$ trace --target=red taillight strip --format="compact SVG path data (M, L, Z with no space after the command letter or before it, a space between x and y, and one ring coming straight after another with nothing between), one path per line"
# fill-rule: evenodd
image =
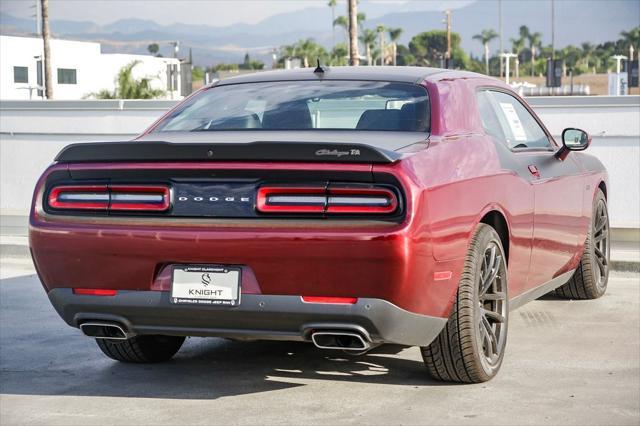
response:
M257 210L264 213L323 213L325 209L325 201L321 204L308 203L304 203L305 194L314 200L320 194L324 199L326 191L324 187L262 187L258 189L256 204ZM273 195L293 195L300 199L300 204L269 204L269 197Z
M109 203L109 194L107 185L76 185L72 186L58 186L51 190L48 199L49 206L56 209L79 209L102 210L107 210ZM73 201L73 195L76 195L76 199ZM67 196L67 200L64 200L65 196Z
M391 214L398 208L398 200L396 194L391 189L383 188L335 187L262 187L258 189L257 204L257 211L264 213L317 213L340 214Z
M120 185L109 185L111 197L109 210L124 211L164 211L168 209L170 205L170 195L169 188L165 186L142 186Z
M301 296L303 302L308 303L334 304L356 304L359 298L351 297L333 297L311 296Z
M52 188L49 194L48 201L49 206L54 209L85 210L132 211L166 211L170 206L170 190L167 186L159 185L65 185Z
M367 213L388 214L394 212L398 205L397 197L393 191L385 188L329 188L328 192L329 196L326 213L345 213L352 214ZM343 203L339 203L338 199L343 197L355 200L349 204ZM382 198L387 200L387 203L383 204L377 201ZM358 197L362 199L361 204L356 201ZM375 199L375 205L371 204Z
M79 295L104 296L114 296L117 294L117 290L109 289L96 289L78 288L74 288L72 293Z

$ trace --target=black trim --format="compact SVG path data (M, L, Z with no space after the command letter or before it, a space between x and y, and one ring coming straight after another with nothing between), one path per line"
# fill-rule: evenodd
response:
M248 294L242 294L241 303L235 307L170 304L170 291L120 291L114 296L87 296L73 294L71 288L55 288L48 293L49 300L63 320L72 327L77 327L84 322L107 321L120 324L131 334L159 334L193 336L207 336L304 341L309 339L310 330L327 329L364 329L374 342L400 344L414 346L427 346L440 333L448 319L409 312L385 300L373 298L359 298L356 304L334 304L304 303L300 296Z
M83 162L121 162L144 161L288 161L354 163L392 163L400 159L400 154L390 151L362 144L286 142L218 143L209 144L203 143L173 143L157 141L159 142L109 142L72 144L64 148L57 156L55 160L60 163Z

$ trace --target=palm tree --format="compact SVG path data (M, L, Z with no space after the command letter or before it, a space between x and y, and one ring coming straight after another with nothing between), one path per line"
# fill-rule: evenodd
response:
M587 69L588 71L589 67L590 60L595 50L595 46L591 43L587 42L583 42L581 45L583 57Z
M528 39L529 43L529 47L531 54L531 76L533 77L535 73L535 63L536 51L540 48L542 35L538 32L536 32L529 35Z
M375 46L376 40L376 32L372 30L364 28L360 38L360 40L364 46L366 50L367 65L372 65L372 50Z
M378 25L376 28L376 32L378 33L379 37L379 43L380 61L380 65L383 66L384 65L385 51L385 44L384 35L386 31L386 28L382 25Z
M310 59L314 60L325 56L325 52L323 48L319 45L311 38L307 38L306 40L299 41L296 45L296 51L297 55L303 59L303 67L309 67L311 62Z
M489 74L489 43L493 40L499 36L493 29L486 29L481 31L481 33L473 36L473 39L480 41L484 47L485 67L485 71L488 76Z
M515 78L519 78L519 69L520 59L519 61L521 51L525 46L525 39L521 38L516 39L512 38L510 40L512 44L512 51L517 55L515 59Z
M50 37L50 31L48 14L49 14L48 0L41 0L40 2L42 22L43 53L44 65L44 84L45 82L44 92L47 99L53 99L53 88L51 70L51 60Z
M335 14L335 8L337 4L337 0L329 0L327 6L331 7L332 13L332 47L336 46L335 45L335 19L336 21Z
M348 29L349 25L348 18L344 16L339 16L333 20L333 27L338 26L343 28L345 32L347 40L348 38Z
M403 30L402 28L389 28L388 31L392 45L393 65L394 66L396 66L397 58L397 42L400 37Z
M357 0L348 0L349 29L349 46L350 64L354 66L359 65L358 40L358 21L359 15L357 11ZM363 17L364 20L364 14Z
M345 32L345 39L347 47L347 51L349 52L349 22L347 17L345 16L339 16L333 20L333 27L338 26L343 28Z
M116 88L114 92L110 92L107 90L102 90L93 96L99 99L151 99L161 97L165 92L159 89L155 89L151 88L151 78L145 77L138 80L133 78L133 68L142 61L134 61L121 68L116 79Z

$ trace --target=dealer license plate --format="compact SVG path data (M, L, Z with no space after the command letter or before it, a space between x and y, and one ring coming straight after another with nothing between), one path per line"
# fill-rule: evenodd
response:
M240 303L240 293L241 269L237 267L214 265L175 265L173 269L171 299L172 303L181 304L216 305L235 306Z

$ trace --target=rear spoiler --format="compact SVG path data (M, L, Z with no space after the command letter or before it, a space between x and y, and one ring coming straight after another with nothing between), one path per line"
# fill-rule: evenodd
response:
M71 144L63 149L55 159L58 163L84 162L181 161L282 161L360 163L392 163L399 159L400 154L390 151L363 144L299 142L273 142L229 143L180 143L136 141L132 142L108 142Z

